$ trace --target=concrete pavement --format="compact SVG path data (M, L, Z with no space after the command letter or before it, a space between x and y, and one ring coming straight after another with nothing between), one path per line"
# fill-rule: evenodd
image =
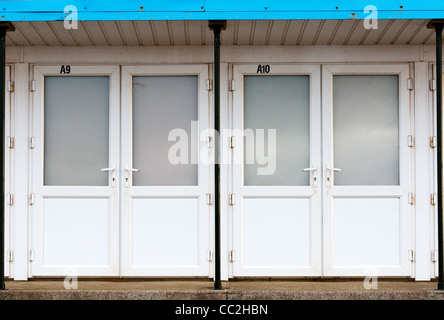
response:
M373 283L373 289L366 289L364 285L364 279L342 280L315 280L311 281L303 280L244 280L223 282L223 290L213 290L213 282L206 280L156 280L136 279L126 280L118 279L98 281L94 280L78 280L76 288L66 289L64 285L64 279L54 279L50 280L6 281L6 291L0 291L0 300L444 300L444 292L436 290L437 282L417 282L409 280L391 280L379 279L377 283Z

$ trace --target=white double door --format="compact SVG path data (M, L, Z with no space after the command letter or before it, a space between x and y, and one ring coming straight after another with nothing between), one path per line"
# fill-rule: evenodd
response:
M237 86L232 94L232 111L231 124L236 143L232 153L232 203L230 216L232 260L231 268L233 277L265 276L411 276L411 263L410 259L412 207L409 203L408 194L410 190L410 151L408 145L409 127L409 92L407 88L408 65L350 65L346 66L294 65L233 65L232 76Z
M31 239L30 244L31 276L62 276L68 274L82 276L209 276L211 270L207 252L210 248L210 207L205 200L211 185L209 159L211 152L202 136L209 126L209 93L206 89L208 65L190 65L186 66L117 67L89 66L41 66L33 68L35 83L30 161L33 173L31 185L30 210Z

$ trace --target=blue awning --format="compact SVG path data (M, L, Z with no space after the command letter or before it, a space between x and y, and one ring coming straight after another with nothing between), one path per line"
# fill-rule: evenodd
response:
M51 21L64 20L69 13L64 12L68 6L74 6L77 10L77 18L81 21L87 21L166 20L292 20L309 19L365 19L376 7L378 19L444 19L444 0L374 0L370 2L361 0L320 0L316 1L294 0L139 0L117 1L116 0L106 1L99 0L81 1L72 0L66 1L52 0L36 1L32 0L14 1L0 1L1 21ZM368 10L369 3L373 6Z

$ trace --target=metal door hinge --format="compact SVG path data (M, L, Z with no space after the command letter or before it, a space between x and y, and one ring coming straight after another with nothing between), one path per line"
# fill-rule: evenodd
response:
M433 262L437 262L438 260L438 252L437 250L433 250L431 253L431 261Z
M432 195L431 193L431 205L433 205L433 206L438 204L438 195L437 193L433 193Z
M231 193L229 196L229 205L234 205L236 201L236 198L234 193Z
M14 198L13 194L8 193L7 196L7 204L11 206L12 206L14 202Z
M213 81L209 79L207 79L206 82L206 90L208 91L212 91L213 89Z
M429 87L430 91L435 91L436 89L436 83L435 79L431 79L429 82Z
M35 259L35 251L36 250L32 249L29 251L29 261L34 261Z
M230 80L229 83L229 91L234 91L236 90L235 81L236 80Z
M408 200L409 204L412 204L413 206L414 202L414 196L412 192L409 192L408 195Z
M10 81L7 82L7 91L10 92L14 92L14 82L10 80Z
M12 250L8 250L7 257L7 261L9 262L13 262L13 252Z
M207 193L206 196L206 204L208 205L212 205L213 203L213 194L209 193Z
M36 82L35 80L31 80L30 83L30 91L33 92L36 90Z
M435 136L431 136L430 139L430 147L432 148L436 148L437 146L437 137Z
M411 262L415 261L415 254L413 250L409 250L408 254L409 256L409 261L411 261Z
M233 137L230 137L229 142L229 146L230 148L234 148L236 145L236 141L235 136L231 136Z
M231 250L229 253L229 261L231 262L235 262L236 258L236 254L235 250Z
M408 78L407 81L407 89L411 91L413 90L413 80L412 78Z
M213 148L213 138L210 136L208 136L206 140L206 144L207 148Z
M412 135L408 135L408 147L414 147L414 139Z
M35 137L31 137L29 140L29 147L30 149L34 149L35 147Z
M34 205L35 203L35 193L31 193L29 197L29 205Z
M13 149L14 147L14 137L12 137L8 136L7 139L7 146L9 149Z
M206 260L210 262L214 261L213 260L213 254L212 250L207 250L206 255Z

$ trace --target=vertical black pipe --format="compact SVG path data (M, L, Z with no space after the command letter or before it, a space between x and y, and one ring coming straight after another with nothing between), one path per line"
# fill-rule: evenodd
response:
M4 205L5 201L5 188L4 184L5 180L4 165L5 151L4 153L5 145L5 90L5 48L6 32L6 28L0 27L0 99L1 113L2 117L0 123L0 130L2 137L0 145L1 153L0 159L1 175L1 182L0 191L1 197L0 206L1 210L0 227L1 238L0 259L0 290L5 290L5 284L4 280L5 266L4 260L5 260L5 236L4 230L5 226L4 222L5 218L5 209Z
M214 289L217 290L222 290L221 276L220 231L220 141L217 137L220 133L220 36L221 30L225 29L226 21L209 21L209 27L213 30L214 36L214 123L215 137L214 141L215 155L215 195L214 199L215 209L215 266Z
M220 164L219 149L220 139L215 139L215 206L215 270L214 289L218 290L222 289L221 278L220 253ZM215 136L220 133L220 31L220 27L216 26L213 30L214 34L214 122Z
M220 155L219 148L220 143L220 139L216 139L215 150L215 276L214 289L218 290L222 289L221 278L220 253ZM214 100L214 121L215 135L220 134L220 28L216 27L214 30Z
M443 249L444 244L443 229L443 180L442 137L442 84L442 34L443 24L435 24L436 38L436 71L437 93L437 108L436 112L437 118L437 138L438 148L437 152L438 170L438 265L439 271L438 286L438 290L444 290L444 253Z

